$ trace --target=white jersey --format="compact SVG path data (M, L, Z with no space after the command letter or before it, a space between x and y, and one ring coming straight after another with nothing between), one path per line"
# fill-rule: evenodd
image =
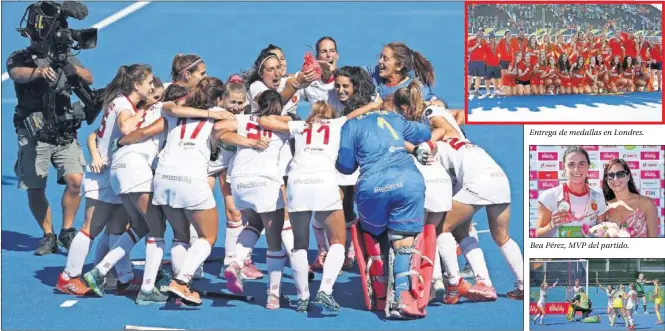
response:
M264 137L269 139L269 147L262 151L258 151L252 148L238 147L232 158L228 173L229 178L258 176L270 178L283 183L283 175L278 166L280 151L289 138L287 134L267 130L261 127L258 123L258 117L251 115L236 115L237 127L237 133L242 136L252 139L260 139Z
M555 228L547 237L579 237L582 232L582 225L592 226L596 225L598 216L604 214L607 209L603 193L598 188L589 187L589 193L582 196L577 196L571 193L569 196L571 208L570 208L573 218L578 219L564 225L561 231ZM560 203L564 201L563 184L557 186L541 192L538 201L552 213L556 212Z
M289 175L290 176L296 173L309 173L336 172L335 164L339 148L341 136L341 129L346 121L346 116L334 119L314 121L310 127L305 121L290 121L288 125L290 133L295 139L295 154L293 158Z
M114 161L120 159L130 153L135 153L140 154L153 169L157 166L156 157L163 145L164 141L165 133L161 133L152 137L148 137L135 143L122 147L115 152L113 156ZM162 117L162 109L163 103L160 102L153 105L147 110L146 110L136 128L144 128L150 125Z
M251 111L253 115L259 112L259 107L257 101L259 95L265 91L270 89L261 81L259 80L254 82L250 85L249 92L247 95L248 100L251 106ZM283 107L282 111L282 115L291 114L295 114L297 110L298 102L305 97L303 89L299 89ZM286 87L287 79L286 77L282 77L279 85L276 91L281 93Z
M118 114L124 110L129 110L134 115L137 111L135 105L125 96L119 95L110 102L107 106L98 131L96 141L97 145L97 149L101 157L105 164L109 164L111 160L111 151L110 147L113 140L123 137L122 133L116 124Z
M626 307L629 310L636 306L637 300L637 292L634 290L630 290L628 294L627 302Z
M547 300L548 293L550 289L550 288L543 289L541 286L540 290L540 294L538 302L538 305L543 307Z
M608 300L608 306L610 307L612 306L612 302L615 294L617 290L615 289L614 289L610 291L609 289L605 288L606 295Z
M431 126L431 120L435 117L443 117L456 131L460 138L446 139L445 144L439 144L439 146L444 148L437 153L442 156L441 159L445 168L449 171L460 181L463 174L463 159L464 157L462 147L472 144L465 136L463 132L456 122L453 116L445 107L437 106L429 106L423 112L421 122L426 125Z
M166 122L166 126L168 131L165 145L159 155L159 159L156 173L172 175L186 175L195 178L207 178L207 172L211 151L211 143L210 139L212 130L214 123L214 119L202 118L180 118L164 115L163 116ZM213 107L210 111L221 111L221 108Z
M334 79L326 83L320 80L312 82L309 86L304 89L304 95L306 99L310 104L312 106L318 101L328 102L329 91L335 94L334 85Z

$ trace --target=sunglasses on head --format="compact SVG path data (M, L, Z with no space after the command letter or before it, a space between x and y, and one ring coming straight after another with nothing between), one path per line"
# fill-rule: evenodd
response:
M610 180L616 179L614 178L620 179L624 178L629 175L629 172L624 170L622 171L614 172L605 174L605 177Z

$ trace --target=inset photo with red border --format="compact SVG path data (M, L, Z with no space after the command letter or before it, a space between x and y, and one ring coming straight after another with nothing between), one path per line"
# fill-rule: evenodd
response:
M663 16L661 3L635 2L628 4L556 2L552 4L521 2L517 3L477 2L466 2L465 90L467 95L466 110L466 122L472 124L614 124L618 123L647 124L664 123L662 101L662 24Z

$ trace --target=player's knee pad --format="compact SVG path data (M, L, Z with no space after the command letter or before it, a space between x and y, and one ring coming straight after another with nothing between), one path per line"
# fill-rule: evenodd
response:
M351 233L354 249L356 253L356 259L358 263L367 310L376 310L380 311L384 310L386 305L387 283L388 279L387 274L387 265L384 255L390 247L386 236L376 237L362 230L360 226L356 224L351 229Z

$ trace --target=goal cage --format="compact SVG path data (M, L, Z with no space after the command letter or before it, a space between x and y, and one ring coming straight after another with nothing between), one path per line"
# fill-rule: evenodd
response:
M589 261L585 259L577 259L575 260L532 260L531 265L531 275L530 279L532 288L537 290L545 279L550 287L557 281L557 287L551 291L548 301L554 302L569 301L573 299L576 294L574 290L576 280L578 280L580 285L588 295L589 291ZM537 299L539 294L535 294ZM565 297L562 295L565 291Z

